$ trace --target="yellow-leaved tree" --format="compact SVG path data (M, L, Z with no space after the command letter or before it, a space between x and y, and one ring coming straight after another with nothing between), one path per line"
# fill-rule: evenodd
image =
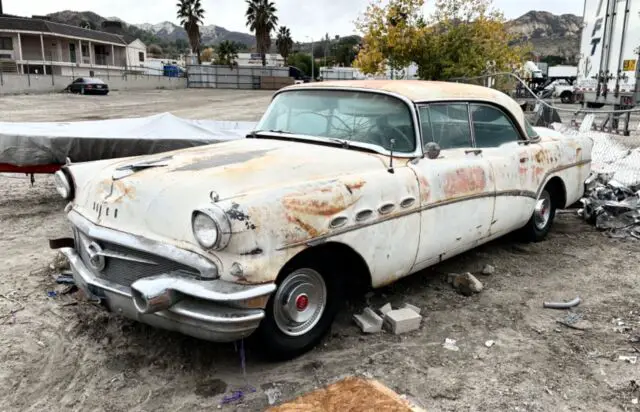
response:
M421 79L442 80L460 77L469 77L485 74L489 71L510 71L522 61L530 49L526 46L517 45L517 37L508 32L502 13L492 7L492 0L435 0L436 11L426 20L422 17L423 0L390 0L388 4L372 3L356 25L363 35L362 47L355 63L364 73L379 73L385 70L388 65L405 67L411 62L418 64L418 74Z
M363 35L362 46L353 64L365 73L372 74L384 72L387 67L397 69L405 67L415 60L415 53L423 37L422 33L425 27L421 10L425 0L391 0L388 4L383 6L381 0L375 0L367 8L364 14L356 22L356 26Z

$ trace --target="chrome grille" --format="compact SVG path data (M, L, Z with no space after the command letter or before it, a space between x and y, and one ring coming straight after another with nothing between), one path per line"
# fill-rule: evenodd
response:
M174 261L155 255L112 243L90 238L76 230L74 235L76 242L76 249L86 266L95 273L95 275L120 285L130 287L132 283L142 278L180 271L184 275L197 277L199 273L196 269ZM94 241L98 243L105 254L123 255L133 259L138 259L142 261L154 262L156 264L144 263L116 257L105 256L105 265L103 270L98 272L93 269L90 263L89 253L84 246L85 243Z

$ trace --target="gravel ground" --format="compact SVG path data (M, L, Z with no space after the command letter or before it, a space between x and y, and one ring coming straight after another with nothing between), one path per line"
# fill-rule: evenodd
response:
M508 236L401 281L366 298L349 303L320 347L293 361L282 363L264 363L249 346L244 376L237 348L233 344L218 345L155 329L114 316L72 294L47 295L52 291L63 292L48 267L56 254L48 249L47 239L70 233L62 213L64 205L54 190L51 177L37 177L33 188L25 176L1 175L0 182L0 313L0 410L130 411L216 409L224 395L248 385L256 389L242 401L222 409L256 411L268 407L266 391L276 387L281 402L348 375L357 374L376 378L431 411L481 410L486 411L606 411L639 409L631 401L640 397L640 364L619 360L620 356L639 356L640 348L638 242L609 239L578 219L574 212L561 212L548 240L537 244L520 244ZM203 90L114 93L106 98L59 95L9 97L0 99L0 120L44 120L55 121L136 116L168 111L183 117L256 121L269 99L270 93ZM363 336L351 321L351 315L369 304L376 307L387 302L397 305L407 302L421 307L425 317L420 330L399 337L386 334ZM496 266L495 275L479 276L486 290L472 297L462 297L444 279L449 272L480 271L487 263ZM571 329L559 323L568 313L541 308L543 301L571 299L578 295L584 300L573 312L585 330ZM458 352L443 348L446 337L457 340ZM496 342L491 348L484 345L489 339Z

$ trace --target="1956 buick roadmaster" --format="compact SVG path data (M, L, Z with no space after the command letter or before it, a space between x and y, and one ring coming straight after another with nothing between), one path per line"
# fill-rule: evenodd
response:
M294 357L312 348L328 330L347 292L361 286L377 288L515 230L530 242L544 239L553 223L555 211L579 200L590 169L592 141L587 138L564 136L552 130L530 127L518 105L506 95L493 89L461 84L398 80L325 82L290 86L277 92L254 132L244 139L147 156L66 165L55 177L58 192L71 203L65 209L75 237L51 242L69 258L77 285L89 295L101 298L112 311L148 324L213 341L233 341L253 334L267 353L281 358Z

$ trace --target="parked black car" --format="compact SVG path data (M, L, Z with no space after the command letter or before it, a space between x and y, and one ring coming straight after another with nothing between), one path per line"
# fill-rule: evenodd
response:
M69 84L65 90L72 93L89 94L100 94L104 95L108 94L109 90L108 85L100 79L96 78L86 77L76 78L71 84Z

